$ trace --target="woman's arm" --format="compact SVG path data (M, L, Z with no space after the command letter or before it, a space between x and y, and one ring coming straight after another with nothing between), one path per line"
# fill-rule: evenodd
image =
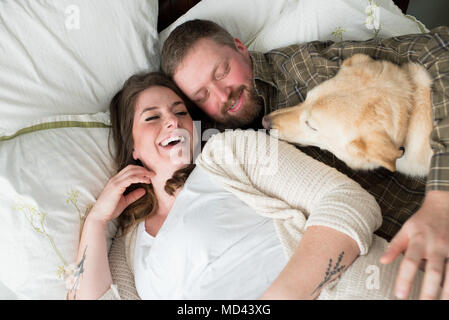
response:
M353 181L336 170L313 159L286 142L276 140L262 132L256 132L236 130L215 136L210 140L197 160L197 164L205 169L218 180L223 183L226 188L261 214L276 219L277 229L287 254L291 259L279 277L263 298L315 298L328 280L325 275L330 262L330 280L339 274L354 261L358 254L366 254L372 241L373 232L380 226L382 219L379 207L374 198Z
M382 217L379 206L373 197L357 183L338 171L308 156L287 142L277 140L263 132L255 132L251 130L235 130L214 135L208 142L196 160L197 165L204 169L227 189L262 215L273 218L284 226L284 233L289 233L298 243L305 230L311 226L325 226L340 231L356 241L362 255L367 253L372 241L373 232L382 224ZM296 244L291 253L296 249Z
M318 296L322 288L340 275L356 258L360 251L355 241L346 235L331 228L318 226L312 226L307 229L296 250L285 267L280 274L260 298L269 300L282 299L299 299L303 300L314 299Z
M76 260L79 271L76 275L72 282L73 286L69 292L69 299L98 299L108 290L112 283L112 277L110 272L107 252L106 235L106 223L96 218L97 215L91 211L85 221L79 247L78 255Z
M108 182L86 219L82 232L77 259L77 272L72 282L72 287L68 293L68 299L99 299L111 286L112 282L112 278L108 260L108 255L106 241L106 227L108 222L118 217L128 205L142 197L145 193L144 189L140 188L133 191L125 196L123 194L128 186L134 183L150 183L153 173L144 168L139 166L129 165L112 178Z

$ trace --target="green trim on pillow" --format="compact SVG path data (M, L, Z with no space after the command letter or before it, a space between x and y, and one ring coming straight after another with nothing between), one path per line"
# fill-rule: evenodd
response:
M74 127L83 128L110 128L110 125L107 125L101 122L94 122L72 121L58 121L54 122L51 122L39 124L24 128L18 131L14 134L9 136L4 136L0 137L0 141L6 141L14 138L20 135L25 134L31 133L43 130Z

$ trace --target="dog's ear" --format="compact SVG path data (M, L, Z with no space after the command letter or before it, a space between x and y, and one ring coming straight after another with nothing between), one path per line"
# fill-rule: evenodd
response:
M396 170L396 160L402 155L402 151L397 148L396 147L388 135L384 132L376 132L370 134L370 136L366 138L359 138L350 142L348 146L348 151L361 158L378 164L393 172Z
M363 54L354 54L354 55L344 60L342 64L342 67L348 67L357 64L363 64L372 61L372 59L370 56Z

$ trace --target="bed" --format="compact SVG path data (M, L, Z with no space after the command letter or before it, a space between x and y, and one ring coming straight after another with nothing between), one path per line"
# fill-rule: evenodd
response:
M195 18L210 19L225 27L251 50L266 51L293 43L317 40L364 40L375 37L390 37L404 34L428 32L427 28L414 17L405 15L408 1L375 0L336 0L331 2L322 0L246 0L159 1L155 0L47 0L38 2L33 0L5 0L0 2L0 211L2 222L0 226L0 299L64 299L66 294L66 281L73 273L79 238L84 218L105 184L114 172L108 139L109 129L108 105L111 98L129 76L135 73L157 70L159 66L159 54L161 46L170 32L183 21ZM112 221L108 227L107 237L109 248L118 226Z

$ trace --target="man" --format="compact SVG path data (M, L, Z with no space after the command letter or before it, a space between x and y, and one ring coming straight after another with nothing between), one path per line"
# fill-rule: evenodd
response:
M449 27L439 27L427 34L409 35L388 39L375 39L362 42L349 41L337 43L316 41L310 43L294 45L265 53L249 52L242 42L214 23L203 20L193 20L185 23L174 30L164 44L161 65L163 71L169 75L189 98L207 115L214 120L223 128L262 128L261 120L263 116L277 109L292 106L304 101L308 90L335 75L344 59L356 53L365 53L376 59L386 59L398 64L412 61L422 64L429 72L433 80L432 102L435 127L431 136L434 155L427 180L410 178L398 173L391 173L381 169L370 172L354 172L328 152L312 147L300 148L303 152L341 171L358 182L375 197L381 207L384 221L377 234L392 242L380 261L390 264L400 253L406 251L396 279L396 295L400 298L406 298L411 284L421 262L426 262L424 279L421 291L421 298L428 299L442 298L449 299L449 276L449 265L448 261L449 251ZM440 296L439 289L443 280L443 289Z

